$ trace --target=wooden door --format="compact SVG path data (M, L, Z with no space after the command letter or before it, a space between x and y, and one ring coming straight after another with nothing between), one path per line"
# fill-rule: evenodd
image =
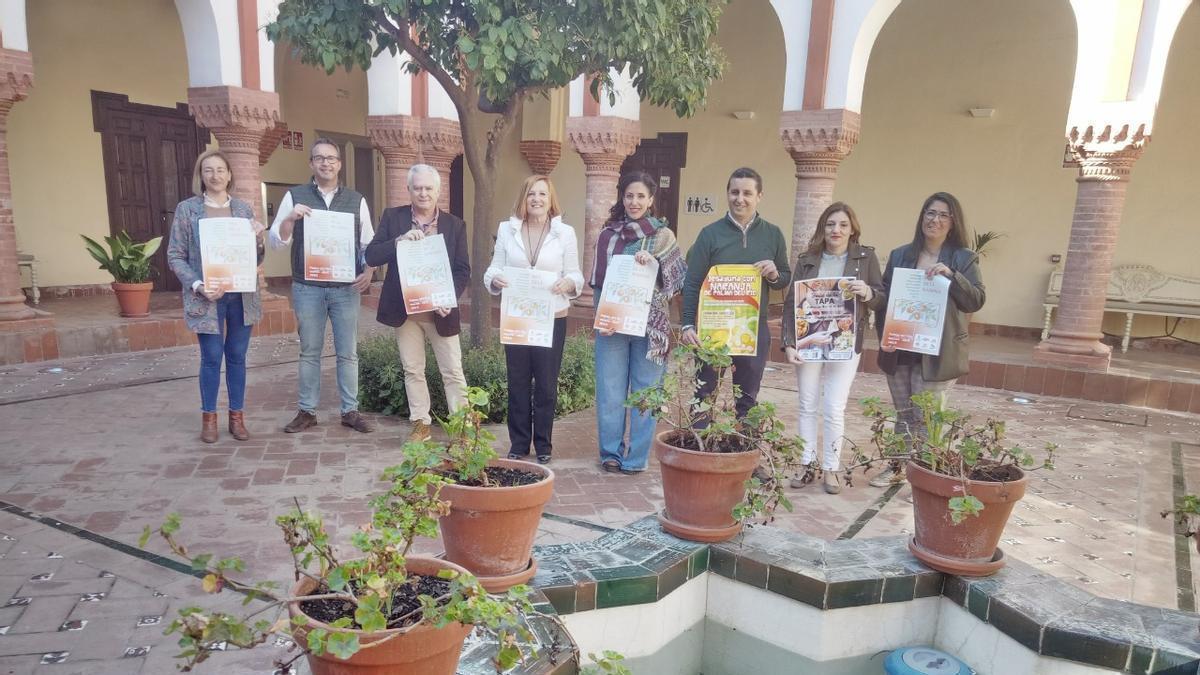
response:
M162 235L163 242L153 261L155 290L179 290L181 284L166 264L166 249L176 204L192 194L192 171L195 160L208 141L208 132L196 125L184 103L171 108L130 103L126 95L92 91L94 129L101 133L110 230L113 235L125 230L135 241L144 241Z
M672 231L677 232L679 209L680 181L680 170L686 166L687 133L660 133L656 139L643 139L634 154L627 158L621 169L622 174L628 171L641 170L651 175L658 184L654 202L654 214L667 220Z

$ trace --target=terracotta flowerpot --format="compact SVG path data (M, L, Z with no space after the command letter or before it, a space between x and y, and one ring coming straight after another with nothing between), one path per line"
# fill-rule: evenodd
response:
M968 481L969 493L985 505L979 516L969 516L956 526L951 519L949 499L964 495L962 481L938 474L911 461L906 464L907 477L912 486L915 528L915 533L909 545L910 550L921 562L936 570L962 576L986 576L994 573L1005 565L1004 554L997 546L1013 507L1024 495L1029 478L1022 471L1018 480L1003 482Z
M149 316L150 295L153 287L153 282L137 283L126 283L112 282L112 286L120 306L120 316L137 318Z
M452 675L456 672L463 643L473 627L455 622L438 629L424 622L413 627L376 632L348 631L358 634L360 645L368 645L389 638L378 646L362 649L346 660L329 654L317 656L311 654L307 656L312 675L391 675L397 673L408 675ZM465 572L460 566L439 559L416 555L407 557L407 567L410 574L433 575L444 568ZM313 628L321 628L332 632L345 631L309 617L306 626L295 629L293 635L297 644L307 645L307 632ZM303 578L291 589L294 596L311 593L317 583L311 579ZM303 614L297 601L289 604L289 616Z
M684 539L702 542L718 542L730 539L741 531L743 525L734 519L732 511L745 497L745 481L750 478L758 463L759 453L754 451L735 453L713 453L688 450L670 445L663 439L668 432L656 435L653 446L655 454L661 465L663 489L666 506L657 518L665 531Z
M492 593L502 592L533 577L538 567L530 555L544 506L553 494L554 473L548 467L517 460L495 459L489 465L541 474L544 478L535 484L511 487L478 487L447 485L442 488L441 497L451 503L450 513L440 519L440 527L446 551L446 559L463 566L475 574L485 589Z

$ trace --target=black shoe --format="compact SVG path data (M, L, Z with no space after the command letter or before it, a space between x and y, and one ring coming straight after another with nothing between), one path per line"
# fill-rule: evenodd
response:
M507 454L507 458L511 460L526 461L529 455L523 455L513 452Z
M543 465L551 463L551 455L547 454L538 454L537 457L537 462Z

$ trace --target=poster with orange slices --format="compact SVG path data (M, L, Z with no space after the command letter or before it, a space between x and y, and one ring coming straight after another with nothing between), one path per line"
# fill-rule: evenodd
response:
M730 264L712 266L701 286L697 315L697 332L702 343L727 344L732 355L753 355L757 353L762 283L762 277L751 264Z
M939 355L950 284L950 280L940 274L927 279L925 271L914 269L894 268L880 346L881 350L887 352L901 350L930 355Z
M407 314L411 315L432 311L436 308L452 308L457 306L455 290L448 254L443 235L435 234L415 241L402 238L396 239L396 250L397 270Z
M612 257L607 270L601 295L595 316L594 328L639 337L645 337L649 312L659 268L657 260L651 259L647 265L638 264L632 255L617 255Z
M257 280L257 260L256 237L250 220L245 218L218 217L214 218L203 218L198 220L202 266L202 275L205 288L211 290L222 289L228 292L255 292Z
M554 273L528 268L504 267L504 276L508 285L502 289L500 327L500 343L505 344L544 347L552 347L554 328L553 293L549 290L558 278Z
M795 281L794 288L795 331L797 350L804 361L818 362L852 360L855 354L856 330L855 296L848 287L855 277L827 277Z

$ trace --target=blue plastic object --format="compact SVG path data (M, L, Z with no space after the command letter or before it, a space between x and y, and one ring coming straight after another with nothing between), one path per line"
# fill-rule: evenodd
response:
M884 663L884 672L888 675L976 675L975 671L955 657L939 650L929 647L918 646L898 649L888 655Z

